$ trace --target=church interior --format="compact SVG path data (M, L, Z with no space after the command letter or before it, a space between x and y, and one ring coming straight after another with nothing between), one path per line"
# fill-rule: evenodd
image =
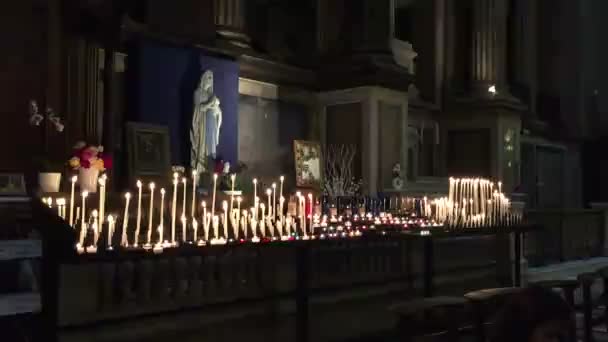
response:
M608 135L608 86L602 61L608 54L602 40L608 4L605 0L70 0L8 0L2 3L0 77L2 118L0 160L0 272L8 281L0 287L0 322L6 323L11 341L157 341L178 337L186 341L402 341L417 336L439 336L446 341L487 341L505 302L533 287L558 291L574 314L561 333L569 341L608 341L608 334L593 314L603 304L608 264L608 183L602 180L608 164L604 153Z

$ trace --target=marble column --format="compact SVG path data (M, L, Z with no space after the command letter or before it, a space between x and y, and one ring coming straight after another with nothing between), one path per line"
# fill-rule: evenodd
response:
M214 17L216 29L216 32L219 38L231 44L244 48L248 48L250 45L250 38L246 32L246 0L214 0Z
M490 86L495 86L496 90L496 95L506 95L508 90L506 84L506 64L507 12L508 0L472 0L472 35L471 44L472 48L471 55L471 87L474 94L482 96L496 96L489 91Z

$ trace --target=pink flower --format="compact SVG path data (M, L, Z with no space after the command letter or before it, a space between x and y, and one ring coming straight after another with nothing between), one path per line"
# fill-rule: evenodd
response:
M90 168L91 164L90 160L88 159L81 159L80 163L81 167L85 168L86 169Z
M100 153L100 155L99 157L103 160L104 164L104 167L107 169L111 169L113 164L113 160L112 160L111 156L110 156L106 154Z

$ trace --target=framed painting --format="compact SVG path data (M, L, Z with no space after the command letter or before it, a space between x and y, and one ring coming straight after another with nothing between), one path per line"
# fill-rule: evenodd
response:
M320 188L322 180L323 167L321 150L321 146L319 142L295 140L294 143L294 154L296 178L296 185L299 187L305 187Z
M165 181L169 175L171 159L170 156L170 140L168 127L143 123L129 122L127 125L127 134L128 164L129 176L131 180L139 179Z

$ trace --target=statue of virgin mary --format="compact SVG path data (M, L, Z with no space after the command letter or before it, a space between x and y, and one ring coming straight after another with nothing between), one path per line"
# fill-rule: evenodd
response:
M219 142L219 135L222 122L222 112L220 106L220 101L214 93L213 82L213 71L207 70L202 75L198 86L194 93L193 102L194 100L192 126L190 131L191 151L191 165L192 169L200 173L205 171L205 167L208 157L215 157L216 153L216 149Z

